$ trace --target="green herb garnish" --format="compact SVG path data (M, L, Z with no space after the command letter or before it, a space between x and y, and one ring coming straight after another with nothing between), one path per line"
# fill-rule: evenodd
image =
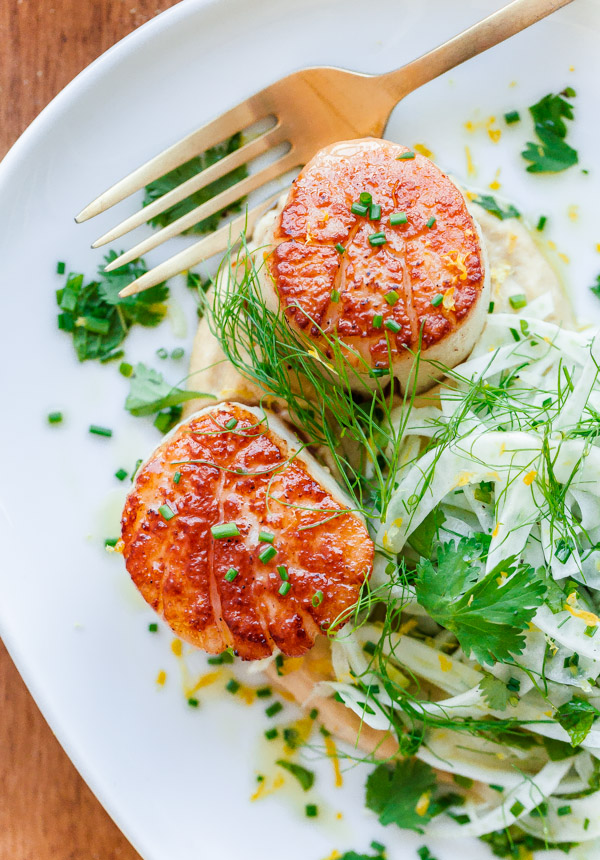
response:
M131 379L130 390L125 403L125 409L135 416L147 416L163 410L178 406L183 403L198 398L212 397L212 395L181 389L166 382L162 374L148 367L142 363L138 363L135 367Z
M429 765L416 759L412 758L396 762L393 768L387 764L381 764L369 775L366 785L366 806L377 814L382 825L388 825L393 823L402 828L413 830L419 833L424 833L424 827L431 819L432 813L427 800L436 785L435 773ZM422 808L416 809L421 802Z
M298 781L304 791L308 791L313 786L315 779L314 773L306 768L296 763L281 759L277 759L276 764L283 768L293 775Z
M191 178L240 148L243 144L242 133L237 133L224 142L214 146L150 184L146 187L143 205L146 206ZM163 228L247 177L247 167L243 165L226 174L158 215L149 222L154 227ZM186 234L193 233L200 234L212 232L217 228L223 216L230 212L240 212L244 197L214 215L201 221L185 231Z
M528 142L521 155L530 163L526 169L532 173L550 172L554 173L563 171L578 162L578 152L566 143L567 127L565 120L572 120L574 115L572 105L559 95L549 94L528 109L534 121L535 129L539 142Z
M472 202L476 203L487 211L499 218L501 220L505 220L511 218L520 218L521 214L512 204L508 204L504 209L492 195L483 194L475 198Z

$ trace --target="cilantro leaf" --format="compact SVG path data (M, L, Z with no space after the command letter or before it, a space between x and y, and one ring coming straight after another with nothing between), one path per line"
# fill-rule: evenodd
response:
M212 397L212 395L194 391L183 390L171 385L164 380L162 374L148 367L142 363L138 363L135 367L133 374L130 378L130 390L125 403L125 409L135 416L146 416L151 415L161 410L170 409L190 400L202 397Z
M117 295L121 289L146 272L145 264L140 260L128 264L110 273L104 273L100 267L97 280L84 284L84 274L69 273L64 289L57 291L56 297L60 312L58 316L58 328L72 335L74 348L80 361L97 359L104 362L114 357L114 352L126 337L132 325L137 324L149 327L157 326L165 316L167 308L165 303L170 291L164 282L135 296L121 298ZM105 257L106 264L116 258L116 252L112 251Z
M417 759L411 758L396 762L393 768L386 764L381 764L369 775L366 785L366 806L377 814L382 825L394 823L400 827L423 833L423 828L430 820L432 816L428 808L428 799L436 784L435 772L429 765Z
M565 120L573 120L574 114L572 105L559 95L548 94L529 109L534 121L535 131L540 142L527 142L525 148L521 154L530 163L526 169L530 173L553 172L560 172L577 163L578 159L577 151L566 143L567 127Z
M559 707L556 713L556 719L562 727L569 735L571 739L571 745L575 747L581 744L585 739L589 733L596 718L600 716L600 711L586 700L575 695L570 701Z
M314 784L315 776L313 772L298 764L284 759L277 759L276 764L290 772L298 781L304 791L308 791L312 786Z
M480 683L479 688L491 709L500 711L504 711L508 704L511 693L504 682L490 674L486 674Z
M454 633L466 654L472 654L478 662L492 664L497 661L506 661L523 651L525 641L523 633L544 598L547 585L533 574L533 569L526 565L515 565L514 557L507 559L481 578L483 571L481 544L472 538L461 538L457 545L452 540L438 549L436 565L423 557L418 564L415 585L417 599L434 620Z
M509 204L506 209L503 209L496 199L491 195L482 194L474 199L473 202L476 203L487 211L499 218L501 220L512 218L520 218L521 214L512 204Z
M143 205L146 206L241 147L243 142L241 133L237 133L227 140L211 148L146 186ZM243 179L248 175L246 166L242 165L181 201L149 221L152 226L161 228L166 226ZM243 200L239 200L224 210L194 225L183 234L207 233L216 229L222 217L229 212L240 211Z

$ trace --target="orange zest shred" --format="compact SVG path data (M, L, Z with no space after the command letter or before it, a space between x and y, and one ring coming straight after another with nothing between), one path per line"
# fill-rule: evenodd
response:
M340 788L343 784L343 779L338 758L336 745L331 736L326 736L324 740L326 751L328 756L332 761L334 772L334 781L335 787Z

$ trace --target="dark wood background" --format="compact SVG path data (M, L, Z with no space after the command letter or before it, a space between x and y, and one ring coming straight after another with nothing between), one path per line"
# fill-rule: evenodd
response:
M140 860L138 855L119 831L83 782L54 737L25 687L4 647L0 641L0 860ZM0 0L0 158L45 105L81 70L116 41L157 14L175 4L175 0Z

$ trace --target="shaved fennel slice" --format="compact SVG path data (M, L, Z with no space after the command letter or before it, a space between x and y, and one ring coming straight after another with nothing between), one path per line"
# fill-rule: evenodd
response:
M479 836L492 831L508 827L552 795L571 766L573 759L569 758L559 762L549 762L534 776L524 776L517 785L506 794L502 803L490 811L485 811L479 816L475 817L467 824L459 825L452 821L437 822L435 818L427 830L432 835L462 836Z

